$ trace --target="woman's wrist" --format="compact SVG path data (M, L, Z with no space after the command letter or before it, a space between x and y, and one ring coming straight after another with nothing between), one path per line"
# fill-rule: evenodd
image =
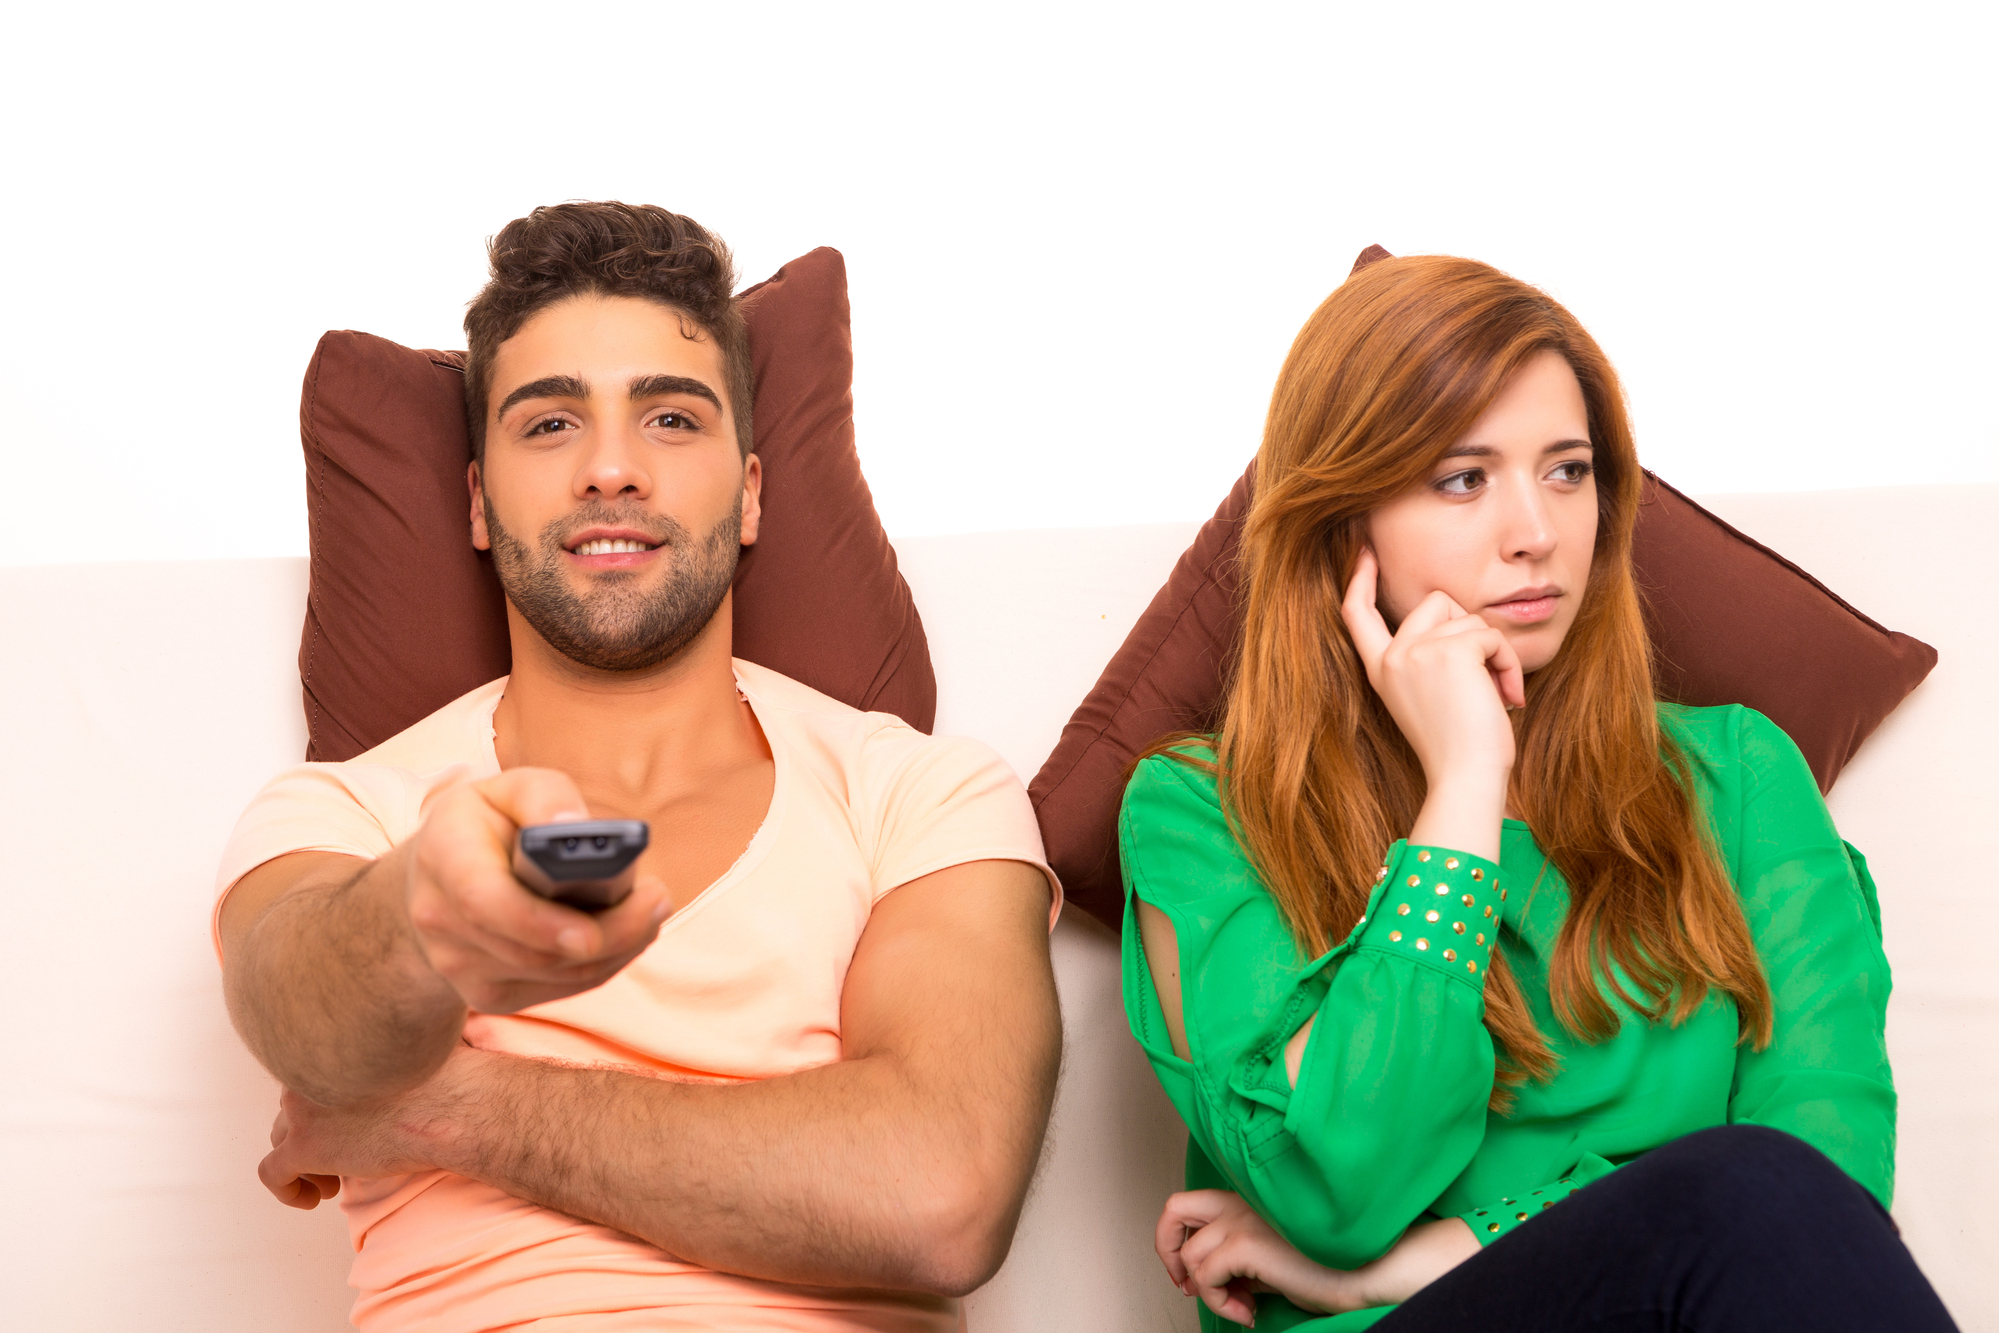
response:
M1508 774L1503 771L1496 775L1474 778L1459 777L1431 786L1408 838L1412 844L1457 849L1496 863L1500 858L1500 832L1505 809Z

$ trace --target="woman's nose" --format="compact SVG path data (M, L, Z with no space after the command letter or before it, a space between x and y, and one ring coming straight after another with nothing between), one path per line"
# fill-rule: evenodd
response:
M1504 507L1502 542L1506 559L1544 560L1556 546L1556 530L1546 502L1538 487L1531 483L1510 488Z

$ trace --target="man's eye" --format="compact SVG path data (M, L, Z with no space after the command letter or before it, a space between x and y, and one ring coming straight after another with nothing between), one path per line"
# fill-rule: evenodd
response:
M1470 469L1441 478L1435 485L1437 490L1447 494L1466 495L1475 492L1484 481L1484 475L1481 469Z
M563 419L555 418L537 422L528 429L528 435L547 434L552 434L572 428L571 423Z
M673 430L694 429L697 425L690 417L676 410L659 413L652 420L651 424Z

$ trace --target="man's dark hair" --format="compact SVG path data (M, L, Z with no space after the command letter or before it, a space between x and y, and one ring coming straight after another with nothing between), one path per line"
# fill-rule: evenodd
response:
M726 393L742 455L751 453L753 381L747 327L733 295L735 274L727 245L691 219L654 206L601 201L542 206L508 224L488 242L491 277L469 307L464 323L468 341L465 381L468 424L474 456L483 459L492 360L496 350L539 310L575 295L636 296L672 309L716 343L723 363Z

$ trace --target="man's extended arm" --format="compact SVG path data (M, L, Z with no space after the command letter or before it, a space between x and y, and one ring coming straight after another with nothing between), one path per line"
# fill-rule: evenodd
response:
M844 981L842 1061L805 1072L734 1086L688 1085L623 1071L572 1067L459 1047L428 1084L377 1106L332 1112L289 1098L263 1172L265 1183L286 1199L306 1173L384 1174L438 1166L551 1208L626 1231L688 1261L739 1274L803 1283L889 1287L960 1295L985 1281L1004 1258L1039 1152L1059 1065L1060 1025L1047 944L1048 885L1036 869L1015 861L982 861L949 868L903 886L877 904Z
M503 1014L600 985L651 942L666 911L665 891L656 879L643 879L619 908L592 918L523 891L508 869L515 826L588 817L574 783L560 773L522 767L445 793L417 833L377 861L314 851L279 857L241 877L224 902L219 922L229 1011L246 1044L285 1086L324 1106L349 1106L405 1091L434 1074L457 1045L468 1006Z

